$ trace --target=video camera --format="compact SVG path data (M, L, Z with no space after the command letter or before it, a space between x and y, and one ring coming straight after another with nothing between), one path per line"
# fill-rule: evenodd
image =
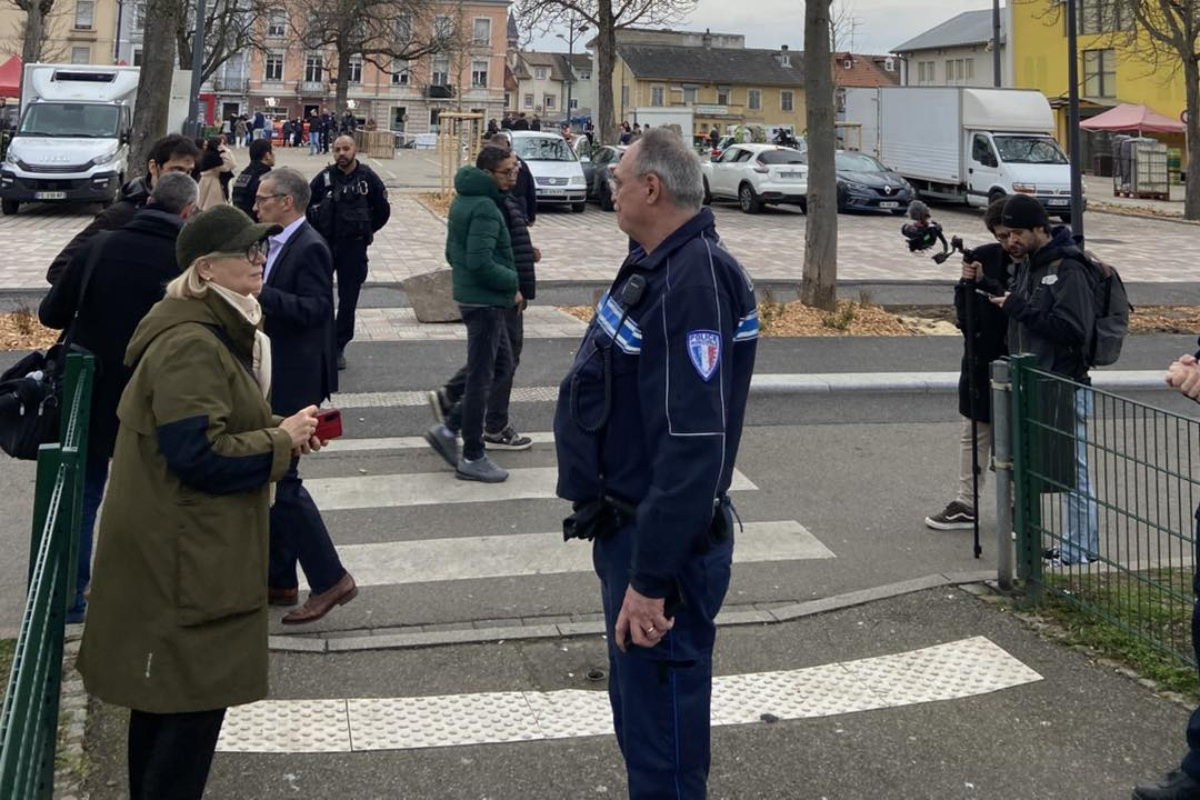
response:
M949 250L944 251L933 256L933 260L939 264L944 263L955 252L961 253L965 262L972 263L977 260L976 255L974 250L965 247L963 239L958 236L953 236L950 240L950 246Z

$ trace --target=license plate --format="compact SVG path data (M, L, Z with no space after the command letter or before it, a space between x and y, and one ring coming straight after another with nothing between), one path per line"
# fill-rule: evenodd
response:
M900 207L900 203L892 201L886 201L878 203L881 209L895 209Z
M798 180L802 178L803 174L799 172L780 172L779 177L784 180Z
M43 191L35 193L35 199L40 200L62 200L66 199L66 193L59 191Z
M1069 204L1069 199L1049 199L1047 202L1048 205L1055 206L1065 206Z
M543 194L547 195L558 196L564 195L566 193L566 189L556 188L549 188L541 190Z

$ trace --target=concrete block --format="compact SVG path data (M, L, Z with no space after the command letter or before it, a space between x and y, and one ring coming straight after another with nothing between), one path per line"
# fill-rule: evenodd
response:
M448 268L417 275L403 281L402 286L417 319L422 323L453 322L461 321L461 313L452 296L452 272Z

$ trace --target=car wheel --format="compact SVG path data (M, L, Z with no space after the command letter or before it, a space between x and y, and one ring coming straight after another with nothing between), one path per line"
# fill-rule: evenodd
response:
M999 200L1006 198L1006 193L1002 191L997 189L992 191L988 196L988 203L989 205Z
M756 214L760 212L762 208L762 203L758 198L752 186L747 183L743 183L739 188L739 203L744 213L751 214Z
M703 178L703 204L706 206L711 205L712 201L712 196L707 178Z
M575 213L583 213L586 208L586 202L580 202L571 204L571 210Z
M20 204L19 201L5 199L5 200L0 201L0 210L5 215L17 215Z
M612 195L611 187L606 181L600 185L598 193L600 207L602 211L611 212L614 210L614 205Z
M840 186L837 191L837 213L845 213L848 209L848 205L845 190Z

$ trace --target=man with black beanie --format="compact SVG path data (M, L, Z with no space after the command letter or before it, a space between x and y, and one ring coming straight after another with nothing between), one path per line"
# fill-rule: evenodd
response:
M1034 197L1015 195L1006 200L997 237L1018 267L1009 291L990 300L1008 316L1008 345L1010 354L1033 353L1041 370L1053 372L1079 384L1090 385L1088 355L1096 315L1094 274L1067 226L1052 227L1045 209ZM1042 553L1051 566L1086 564L1098 558L1098 508L1090 489L1087 461L1087 418L1094 406L1090 388L1071 392L1069 385L1047 381L1042 388L1042 415L1047 425L1058 430L1075 430L1073 438L1048 432L1042 449L1047 492L1067 492L1061 547L1049 547Z

